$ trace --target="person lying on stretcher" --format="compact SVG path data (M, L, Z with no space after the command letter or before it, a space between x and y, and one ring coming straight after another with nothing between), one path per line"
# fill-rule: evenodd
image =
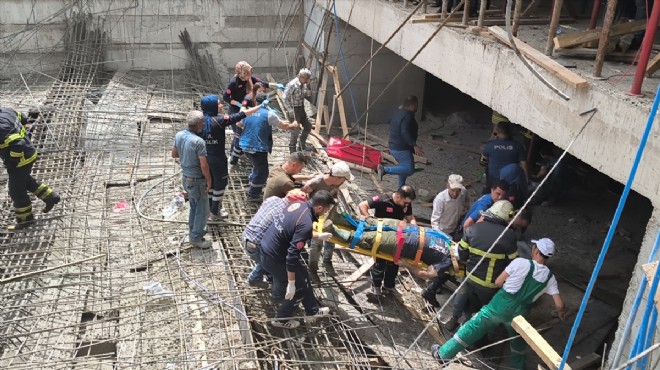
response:
M329 218L323 225L323 232L328 232L333 235L331 242L353 249L359 253L389 260L406 267L415 275L423 279L432 279L438 276L445 276L445 273L450 271L453 265L449 247L451 243L451 237L440 231L408 224L403 221L392 219L378 219L369 217L362 221L358 221L344 212L340 213L334 210L330 212Z

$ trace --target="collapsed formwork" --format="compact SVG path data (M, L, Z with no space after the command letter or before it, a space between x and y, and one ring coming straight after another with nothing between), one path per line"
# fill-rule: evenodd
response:
M65 58L58 76L20 75L6 85L17 87L1 97L2 105L47 107L44 121L33 128L32 141L41 153L32 173L60 192L64 199L49 215L37 214L34 226L16 233L0 235L0 317L0 367L4 369L51 368L109 369L114 368L158 369L211 368L255 369L260 368L381 368L397 363L403 368L424 368L434 363L428 351L431 340L425 336L403 360L399 359L424 326L425 319L401 316L412 307L384 306L383 302L366 305L352 298L369 284L365 280L343 284L363 260L345 256L339 266L340 276L326 279L314 291L338 315L291 331L269 328L267 318L275 316L268 292L247 287L246 277L253 265L240 246L240 235L258 206L246 201L248 166L232 168L224 203L230 217L207 228L214 247L206 251L190 248L185 238L187 208L169 208L166 218L163 214L180 188L179 167L169 155L175 133L185 127L185 115L199 100L201 93L193 91L197 86L169 73L106 73L100 68L105 42L101 24L86 16L79 16L70 25ZM278 133L270 164L278 165L287 156L286 136ZM0 194L3 226L13 222L11 203L5 191ZM328 169L322 158L317 158L306 169L311 174ZM347 194L357 195L362 190L354 186ZM353 199L343 199L344 207L350 207ZM0 182L6 184L6 173L1 174ZM405 321L407 333L399 331Z

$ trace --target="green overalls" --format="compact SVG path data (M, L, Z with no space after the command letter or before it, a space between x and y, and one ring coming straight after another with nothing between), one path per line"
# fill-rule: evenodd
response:
M510 336L518 335L510 324L515 316L528 314L535 297L544 290L553 274L549 273L548 278L542 283L537 281L532 277L535 269L534 263L530 260L530 269L519 291L514 294L508 293L504 289L500 289L488 305L484 306L475 316L461 327L456 334L439 349L439 355L444 359L452 359L461 351L479 340L499 324L503 324ZM525 342L521 337L510 341L511 355L511 367L517 369L525 369Z

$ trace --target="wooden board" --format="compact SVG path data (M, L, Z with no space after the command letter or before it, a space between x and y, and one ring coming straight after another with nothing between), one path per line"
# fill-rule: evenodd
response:
M648 282L648 286L650 287L653 281L658 265L658 261L655 262L643 265L642 268L646 276ZM654 301L659 311L660 309L660 289L658 289L654 298Z
M660 67L660 53L659 53L649 62L646 71L646 76L648 77L652 77L652 76Z
M327 87L327 79L325 75L323 75L316 105L320 108L317 112L314 129L313 131L318 134L320 132L323 122L323 115L324 111L320 109L326 107L325 103ZM326 126L328 125L328 121L326 118Z
M360 129L361 136L362 135L366 135L367 138L386 148L388 147L388 144L386 140L372 134L368 132L366 132L362 129ZM428 159L422 156L414 155L413 155L415 162L421 163L424 164L428 164Z
M572 57L581 58L595 58L597 53L597 49L587 48L583 48L579 47L581 48L554 49L554 53L558 55ZM607 52L605 56L607 60L622 62L632 62L638 60L636 51L632 51L628 52ZM657 54L654 58L658 58ZM648 74L648 67L647 72Z
M335 95L334 99L335 99L337 104L340 120L342 130L342 134L344 138L348 138L349 131L345 113L343 99L341 95ZM326 66L327 70L332 74L334 85L335 94L338 94L341 89L339 78L336 67ZM329 128L331 123L327 123L327 125Z
M375 261L372 257L371 259L364 263L344 281L342 282L345 286L349 287L356 281L362 277L366 272L370 270L373 265L374 265Z
M518 39L514 37L514 42L522 54L542 67L550 73L574 88L579 89L587 88L589 85L585 79L573 72L567 69L557 62L544 54ZM495 36L500 42L510 46L507 32L499 27L495 26L493 27L489 27L489 32Z
M572 33L555 37L553 40L555 48L569 48L593 41L598 41L600 37L601 28L595 28L597 29ZM612 25L610 33L610 37L615 37L630 33L634 33L644 31L646 27L646 21L634 21L636 22L619 23L621 24Z
M519 22L520 25L546 25L550 23L550 19L532 18L525 19L520 19ZM506 22L504 18L499 18L497 19L485 19L483 26L504 26ZM562 17L559 22L563 24L571 24L577 22L572 18L566 18ZM472 25L477 25L478 21L474 20L469 22Z
M561 362L561 357L535 329L527 322L523 316L516 316L512 322L512 326L514 329L530 346L546 365L552 370L557 370ZM568 364L563 369L572 370Z

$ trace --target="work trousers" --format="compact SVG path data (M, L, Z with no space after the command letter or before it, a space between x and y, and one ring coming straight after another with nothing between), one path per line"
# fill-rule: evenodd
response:
M292 300L285 299L279 307L275 318L283 318L292 317L297 303L301 301L307 315L309 316L314 315L318 312L319 306L318 302L314 295L309 274L306 268L302 265L298 265L295 270L296 278L296 291ZM287 268L284 266L284 274L286 275ZM279 270L278 274L281 274L281 270ZM275 280L275 275L273 272L273 277Z
M199 241L203 239L209 211L209 204L206 189L206 180L204 177L200 178L192 178L183 176L182 183L184 188L188 194L190 207L189 214L189 235L190 241Z
M307 115L305 111L304 106L293 107L294 114L294 118L301 126L303 130L291 130L290 133L289 151L292 153L298 151L302 151L306 148L306 143L309 133L311 132L312 126L308 119ZM299 145L298 144L298 136L300 136Z
M261 256L261 262L263 269L272 275L273 279L272 288L272 298L274 303L286 301L284 298L288 281L286 266L286 262L276 260L262 253Z
M323 256L323 262L331 262L334 249L335 249L334 243L331 243L327 241L321 241L314 239L310 240L309 259L309 265L318 265L321 256Z
M245 249L247 255L255 262L255 266L251 272L248 277L248 282L263 281L264 271L261 262L260 245L251 242L244 238L242 238L242 243Z
M399 179L398 184L398 188L402 187L406 183L407 177L411 176L414 172L414 161L413 152L409 150L394 150L390 149L390 153L394 156L398 163L398 166L388 166L384 167L384 173L389 174L393 174L398 175Z
M209 192L209 196L210 212L215 215L219 215L219 211L222 207L222 201L228 181L228 167L226 154L223 152L222 154L210 156L207 156L207 160L212 178L212 188Z
M483 307L478 314L461 327L455 335L440 348L439 355L445 359L451 359L456 356L459 352L475 343L489 332L500 324L504 325L510 337L518 335L511 326L512 318L519 313L508 312L505 305L498 305L496 301ZM517 369L525 369L525 343L523 339L519 337L510 341L511 355L510 359L512 368Z
M238 160L243 154L243 152L240 146L240 138L243 130L240 126L239 128L234 122L231 126L234 133L234 137L231 144L230 149L230 163L233 165L237 164ZM240 111L239 107L232 105L228 105L228 115L236 114Z
M253 166L249 178L249 182L248 197L253 198L262 198L262 190L265 185L269 175L268 158L268 152L255 152L253 153L246 153L247 157L251 160Z
M370 274L371 272L372 285L377 288L380 288L382 284L382 286L388 289L394 289L399 268L399 266L389 261L377 258L374 264L371 269Z
M28 191L33 193L43 201L52 195L53 190L44 184L36 180L31 176L31 172L33 164L31 163L22 167L7 166L8 180L8 185L9 195L14 205L16 219L18 223L31 221L34 219L31 200L28 194Z
M471 317L472 313L476 312L489 303L497 292L498 288L489 288L478 286L470 281L468 281L457 294L455 298L452 314L454 318L458 319L465 313L467 317Z

